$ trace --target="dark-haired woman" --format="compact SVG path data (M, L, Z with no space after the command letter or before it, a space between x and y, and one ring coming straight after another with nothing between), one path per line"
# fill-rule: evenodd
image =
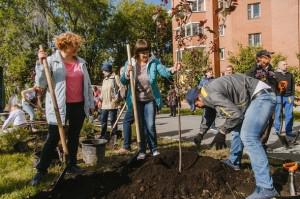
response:
M139 39L136 43L134 49L134 56L131 61L133 65L125 64L125 69L121 76L121 81L123 85L129 84L129 80L130 78L129 74L131 70L133 70L136 83L136 90L137 102L139 118L141 138L140 149L137 159L144 159L146 155L146 144L147 142L153 156L159 155L159 152L157 148L157 140L155 120L156 112L156 106L161 107L162 105L162 101L160 93L157 82L157 74L166 78L170 78L173 73L180 69L178 64L171 68L166 68L159 60L154 57L150 57L150 46L148 42L143 39ZM128 106L128 110L132 112L132 98L131 91L129 88L127 95L126 101ZM124 135L125 139L124 142L126 142L126 137L128 138L131 136Z

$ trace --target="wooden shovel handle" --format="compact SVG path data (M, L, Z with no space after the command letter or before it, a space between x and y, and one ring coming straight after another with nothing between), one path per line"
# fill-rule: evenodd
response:
M115 122L112 127L112 130L117 126L118 122L122 115L122 114L124 111L126 107L126 103L125 103L120 111L120 112Z
M132 69L130 72L130 84L132 97L132 101L134 114L135 123L137 139L137 142L140 143L140 133L139 120L137 106L136 98L135 85L135 81L133 71ZM131 45L127 44L127 50L128 60L128 64L132 65L131 61L131 57L130 46Z
M47 60L46 58L42 60L42 64L43 64L46 77L50 94L52 100L53 106L55 112L58 128L59 129L60 141L61 141L64 154L67 155L69 154L68 148L66 142L66 138L65 133L60 115L57 100L55 93L53 81L51 75L48 64ZM44 50L43 49L42 45L39 46L40 50Z

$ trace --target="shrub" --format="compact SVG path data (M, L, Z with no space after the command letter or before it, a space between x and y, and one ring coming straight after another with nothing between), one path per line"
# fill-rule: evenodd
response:
M277 54L272 55L272 59L271 62L274 69L276 69L278 65L279 62L282 61L286 61L287 59L287 57L279 53Z
M299 67L289 67L288 70L290 72L293 74L295 83L296 85L300 85L300 71Z
M232 53L229 53L229 61L233 66L235 71L240 73L244 73L251 69L251 68L256 61L256 52L263 49L261 47L257 47L247 46L245 47L240 44L239 45L239 50L236 56Z
M207 52L202 48L193 49L195 48L191 49L186 49L183 53L183 57L182 61L184 69L180 72L182 79L181 83L182 85L185 89L196 86L201 78L203 74L203 70L207 69L210 63L209 62L209 56Z
M240 43L239 46L239 50L237 54L235 56L233 53L229 53L229 61L233 66L235 71L240 73L244 73L251 69L251 68L256 61L256 53L262 49L261 47L243 46ZM272 56L271 64L275 69L280 61L284 61L288 58L287 57L279 53L277 53L273 55Z
M81 130L81 136L85 137L86 138L94 138L95 132L94 125L90 119L85 119L85 122L84 120L83 126Z
M9 133L5 134L3 134L0 138L0 150L5 152L20 151L18 150L21 145L24 147L27 147L26 142L26 141L28 138L30 133L28 129L24 128L19 128Z

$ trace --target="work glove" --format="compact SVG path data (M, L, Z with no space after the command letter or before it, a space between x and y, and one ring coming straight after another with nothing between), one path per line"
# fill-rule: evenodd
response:
M195 145L199 148L201 145L202 140L204 135L200 133L194 138L194 141Z
M226 142L225 144L225 139L226 135L222 133L219 132L214 138L210 145L211 148L214 144L216 146L216 150L222 149L227 147Z

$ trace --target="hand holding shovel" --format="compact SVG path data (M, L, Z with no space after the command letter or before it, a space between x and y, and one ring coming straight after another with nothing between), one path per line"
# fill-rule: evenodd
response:
M54 109L58 127L59 131L60 139L62 146L64 155L65 163L65 167L63 171L60 175L56 183L55 184L53 189L61 182L68 168L68 164L65 162L68 161L68 155L69 153L68 148L66 142L65 133L60 115L56 96L55 94L54 85L49 68L47 60L47 55L43 49L43 48L40 44L40 48L38 53L39 61L43 64L46 77L50 94Z

